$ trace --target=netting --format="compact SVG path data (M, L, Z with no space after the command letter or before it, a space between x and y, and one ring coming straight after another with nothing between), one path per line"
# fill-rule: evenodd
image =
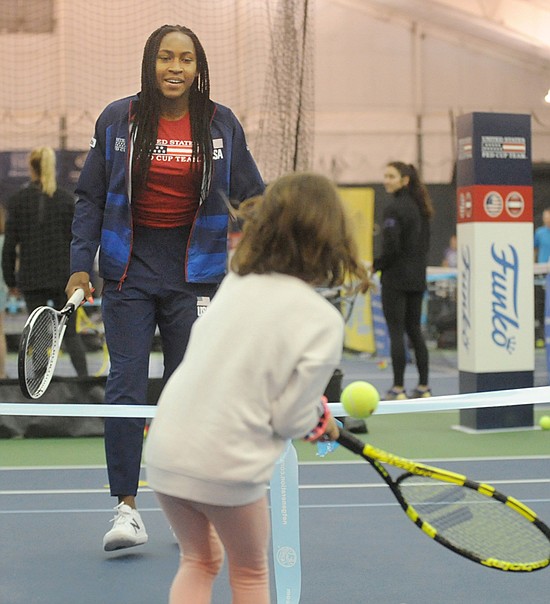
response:
M289 170L303 170L309 168L312 158L313 104L313 37L311 19L311 2L307 0L284 0L275 14L270 28L271 36L270 51L264 96L256 140L255 153L261 166L265 166L269 175L274 177ZM274 170L271 174L270 161L274 163Z
M205 48L210 66L212 99L231 107L243 124L252 150L267 181L289 170L309 168L313 126L312 0L180 0L169 4L140 0L100 0L90 3L85 0L0 0L0 128L0 152L11 152L4 176L26 176L26 152L37 145L48 145L60 150L86 152L98 113L112 100L133 94L139 90L142 50L148 35L163 23L185 24L196 32ZM78 171L80 157L72 168Z

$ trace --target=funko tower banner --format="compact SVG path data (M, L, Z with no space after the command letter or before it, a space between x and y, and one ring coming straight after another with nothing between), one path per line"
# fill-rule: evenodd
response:
M534 374L533 209L530 126L530 116L521 114L471 113L457 118L458 151L457 178L458 298L457 311L459 388L461 393L533 387ZM519 405L501 409L484 409L464 410L460 411L460 424L465 428L475 430L533 427L533 405Z

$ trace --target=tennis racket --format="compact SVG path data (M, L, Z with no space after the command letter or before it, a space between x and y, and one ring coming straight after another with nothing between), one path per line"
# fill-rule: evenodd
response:
M318 292L333 305L339 309L344 319L344 322L347 323L351 316L358 296L360 292L356 289L349 292L345 292L339 288L327 288L325 289L319 289Z
M84 289L77 289L61 310L56 310L48 306L42 306L35 309L28 318L24 327L19 345L18 358L18 377L21 390L24 396L33 399L40 398L45 392L51 382L57 361L67 322L72 314L80 305L84 298Z
M498 492L491 485L475 482L460 474L414 462L383 451L363 442L342 428L338 442L351 451L367 460L387 484L410 520L432 539L456 553L484 566L504 571L529 572L547 567L550 563L550 528L539 519L534 511L521 502ZM387 464L405 471L395 480L381 463Z

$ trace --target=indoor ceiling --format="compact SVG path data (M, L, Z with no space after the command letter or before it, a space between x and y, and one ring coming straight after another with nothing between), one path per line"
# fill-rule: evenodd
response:
M333 0L337 3L359 10L366 11L380 19L414 23L425 33L447 38L457 43L472 47L482 47L500 55L536 68L550 68L550 0Z

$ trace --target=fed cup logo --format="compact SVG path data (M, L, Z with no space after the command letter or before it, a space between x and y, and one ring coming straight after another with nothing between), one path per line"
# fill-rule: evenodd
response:
M292 547L286 546L281 546L277 551L277 562L282 566L286 568L290 568L294 566L297 562L297 556L296 552Z

